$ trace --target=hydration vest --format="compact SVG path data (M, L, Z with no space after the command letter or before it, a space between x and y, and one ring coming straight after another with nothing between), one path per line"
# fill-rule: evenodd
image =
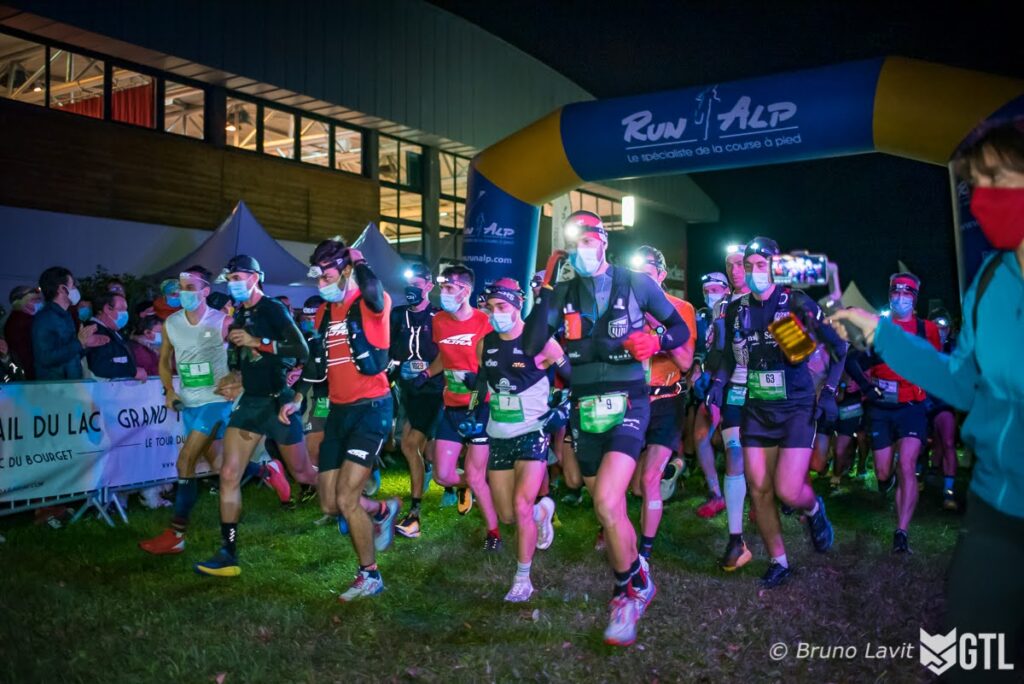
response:
M582 315L580 308L581 278L572 279L569 284L563 311L566 327L565 349L573 366L598 362L613 364L631 364L637 362L622 345L632 332L643 331L644 320L642 315L636 320L630 319L631 273L625 269L611 267L612 282L607 309L596 321Z
M361 306L362 296L360 295L351 304L346 314L347 338L352 360L358 372L365 375L376 375L386 370L389 362L389 349L385 347L377 347L368 340L362 323ZM319 337L326 343L326 333L329 326L333 303L327 302L319 330ZM326 365L328 357L325 348L323 353L324 375L326 375Z

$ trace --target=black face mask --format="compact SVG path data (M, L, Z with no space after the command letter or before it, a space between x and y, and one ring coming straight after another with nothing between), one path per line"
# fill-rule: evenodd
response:
M413 286L407 286L405 289L405 294L407 302L410 306L416 306L423 302L424 298L424 295L421 289Z

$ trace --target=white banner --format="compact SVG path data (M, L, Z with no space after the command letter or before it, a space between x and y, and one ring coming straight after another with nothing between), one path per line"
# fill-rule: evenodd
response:
M184 438L180 415L164 406L163 391L159 379L153 378L147 381L46 382L0 385L0 502L56 496L176 477L176 458Z

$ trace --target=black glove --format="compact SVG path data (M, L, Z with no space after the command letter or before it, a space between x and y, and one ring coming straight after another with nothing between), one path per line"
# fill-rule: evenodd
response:
M865 388L865 393L866 397L869 402L881 402L884 400L885 396L884 392L880 386L872 382L868 387Z
M708 389L705 399L705 405L709 408L713 405L719 408L722 407L724 400L724 383L720 380L716 379Z
M824 386L821 391L818 398L818 407L822 418L828 423L834 423L838 418L838 407L836 397L836 390L828 386Z
M467 371L464 376L462 381L464 386L468 388L472 392L476 387L477 382L478 378L478 374L474 372Z
M423 387L430 379L428 371L424 370L412 379L410 385L415 389L419 389Z

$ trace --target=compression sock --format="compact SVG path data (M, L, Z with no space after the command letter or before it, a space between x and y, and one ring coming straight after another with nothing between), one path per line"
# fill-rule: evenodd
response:
M640 562L638 557L633 562L628 570L624 572L614 571L615 583L614 596L619 596L625 593L634 575L638 574L640 567Z
M221 522L221 531L223 547L233 557L237 555L237 523L229 523Z
M529 578L532 564L532 562L517 562L517 568L516 577L522 577Z
M743 522L744 502L747 491L745 476L741 475L726 475L724 481L724 493L727 513L728 527L730 534L741 534L743 529Z
M181 536L186 530L190 514L198 499L198 484L195 478L184 478L179 480L174 505L174 511L170 527Z
M639 554L649 560L653 549L654 537L645 535L640 537Z

